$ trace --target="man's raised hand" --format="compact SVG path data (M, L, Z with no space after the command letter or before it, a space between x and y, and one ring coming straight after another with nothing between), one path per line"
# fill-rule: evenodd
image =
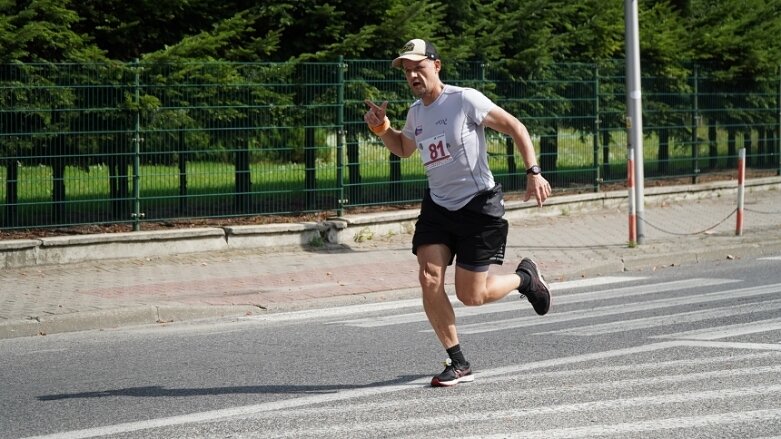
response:
M377 126L383 124L386 116L387 103L389 102L385 101L379 106L374 103L371 100L367 99L363 102L369 107L368 111L364 115L364 119L367 124L371 127Z

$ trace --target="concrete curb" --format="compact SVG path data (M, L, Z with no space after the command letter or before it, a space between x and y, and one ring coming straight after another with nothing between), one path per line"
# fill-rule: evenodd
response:
M348 244L370 239L374 236L393 234L412 234L419 209L408 209L399 211L352 215L334 218L326 222L328 242L338 244ZM513 220L536 216L552 217L571 214L575 212L591 212L608 208L617 209L627 207L627 191L612 191L552 197L546 203L544 209L539 209L534 203L512 200L505 202L506 213L505 217L509 220ZM645 194L646 205L661 205L684 202L693 200L737 195L737 182L723 181L694 185L665 186L648 188ZM767 177L746 182L746 192L773 190L781 190L781 177Z
M349 215L330 219L320 223L307 222L301 223L218 227L54 237L29 240L12 240L0 241L0 267L13 268L41 265L72 263L103 259L132 258L227 250L292 247L302 248L314 244L348 244L368 240L376 236L412 233L418 212L417 208L398 211ZM516 219L531 216L556 216L602 209L626 207L626 191L614 191L552 197L541 210L532 203L513 200L506 201L507 219ZM732 195L737 193L736 181L722 181L695 185L651 187L646 190L645 199L647 205L671 203ZM746 192L769 190L781 190L781 177L768 177L746 181Z
M673 251L662 254L625 256L613 263L590 267L577 273L570 273L570 275L580 275L584 277L596 276L624 272L637 272L691 264L726 261L737 259L752 258L775 255L781 252L781 239L747 242L726 246L700 249Z
M327 224L323 223L306 222L302 223L235 226L224 227L228 248L233 249L247 249L269 247L279 247L306 246L323 239L322 237L327 228Z

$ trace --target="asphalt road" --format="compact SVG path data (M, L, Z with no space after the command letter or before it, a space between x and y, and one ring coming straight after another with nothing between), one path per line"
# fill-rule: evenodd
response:
M211 320L178 324L0 340L0 438L52 437L171 438L317 437L350 438L402 437L653 438L771 437L781 432L781 255L774 257L672 267L661 270L554 284L555 298L550 315L537 317L527 302L515 296L498 303L475 308L457 307L463 348L477 372L476 381L445 389L428 387L431 376L441 370L444 353L429 328L417 300L338 307L244 318L238 321Z

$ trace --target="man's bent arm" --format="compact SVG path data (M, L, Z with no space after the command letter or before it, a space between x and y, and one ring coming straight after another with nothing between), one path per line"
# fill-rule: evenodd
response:
M403 135L401 131L396 130L391 127L380 137L387 149L397 156L403 158L410 157L415 151L416 147L414 141Z
M530 136L524 124L519 121L516 117L510 114L502 108L497 106L492 109L486 116L483 123L487 126L497 131L512 137L524 161L527 168L537 165L535 150ZM542 206L551 193L551 187L547 180L540 174L528 174L526 191L523 200L527 201L534 196L539 207L543 207Z
M508 135L512 137L517 148L522 157L527 168L538 164L536 159L536 155L530 135L524 124L515 117L502 108L497 106L489 112L484 120L484 125L489 127L501 133Z

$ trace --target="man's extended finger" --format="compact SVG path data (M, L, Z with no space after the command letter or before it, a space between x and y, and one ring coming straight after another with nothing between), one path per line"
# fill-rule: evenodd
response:
M388 101L383 101L383 103L379 106L375 104L375 103L368 99L365 99L365 104L370 107L371 111L374 111L376 114L383 115L385 114L387 109Z
M533 197L534 197L538 207L542 207L544 203L544 192L539 188L529 186L526 191L524 195L523 200L525 202L529 201Z
M380 110L381 108L374 103L369 99L365 99L364 101L367 106L368 106L373 110ZM387 104L387 101L384 103Z

